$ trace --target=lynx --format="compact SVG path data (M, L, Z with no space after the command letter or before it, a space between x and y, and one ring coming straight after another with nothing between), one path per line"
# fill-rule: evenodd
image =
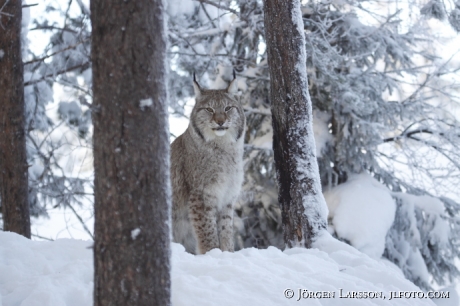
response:
M243 137L245 129L245 117L237 91L237 86L235 77L226 90L210 90L201 88L194 77L194 86L196 102L191 114L189 126L185 132L174 140L171 146L171 176L173 195L172 219L173 223L173 240L183 245L187 252L194 254L203 254L214 248L219 248L223 251L234 252L233 235L233 205L239 195L243 179Z

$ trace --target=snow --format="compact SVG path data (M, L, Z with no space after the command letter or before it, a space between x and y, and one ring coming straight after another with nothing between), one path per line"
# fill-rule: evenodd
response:
M194 1L190 0L169 0L171 1L166 1L168 14L172 17L174 17L182 15L191 15L194 13L196 4Z
M450 232L450 227L449 223L444 221L444 218L446 218L445 206L439 199L429 196L425 195L419 196L396 192L393 194L401 199L402 199L405 205L409 205L411 207L418 207L424 212L425 216L432 216L432 221L428 224L433 226L430 231L430 239L433 244L439 244L442 246L448 243L449 236Z
M59 103L58 112L63 118L67 119L72 122L74 121L78 121L82 114L82 111L78 103L74 101L70 101L72 102L61 102Z
M32 180L36 180L42 175L45 170L45 169L38 161L34 160L34 162L28 169L29 178Z
M151 98L146 98L148 99L144 99L140 100L139 105L141 109L143 109L147 107L151 107L153 104L153 102Z
M2 59L3 58L5 53L3 49L0 49L0 59Z
M34 242L16 234L5 232L0 232L0 290L1 300L0 305L5 306L21 305L26 306L56 306L60 305L75 306L92 305L93 274L92 267L92 252L88 248L93 244L89 242L65 239L52 242Z
M135 228L137 229L133 229L131 232L131 237L134 241L137 238L141 231L139 228Z
M420 196L394 192L393 196L401 201L401 205L400 214L408 216L401 220L396 220L395 222L399 221L398 228L402 226L407 227L411 227L409 231L411 239L408 241L393 238L391 247L396 249L392 254L403 271L406 271L423 281L429 284L431 277L426 264L436 260L439 267L443 264L439 262L438 254L435 252L431 254L425 250L431 246L436 246L436 248L442 252L449 252L449 242L452 237L451 229L447 217L444 206L439 199L424 195ZM423 216L424 220L423 224L417 223L416 216L418 210ZM429 256L433 258L429 260L422 257L422 251L425 257ZM417 245L415 249L411 246ZM428 244L423 248L424 243Z
M204 255L195 256L185 252L181 245L172 243L172 304L176 306L193 305L217 305L221 306L234 305L291 305L297 301L303 289L312 292L323 291L336 297L320 299L311 298L304 302L310 305L390 305L381 298L371 299L339 298L340 293L344 295L351 291L377 292L389 300L391 291L421 291L417 287L403 277L401 272L393 265L386 261L378 261L331 237L325 230L314 244L318 249L295 248L282 251L273 247L263 250L251 248L232 253L222 251L215 249ZM53 306L61 305L74 306L92 305L93 275L93 267L92 242L66 239L49 242L31 241L13 233L0 232L0 306L22 305ZM391 305L434 305L430 299L394 299ZM292 289L293 298L288 299L284 296L287 289Z
M407 194L398 193L400 197L405 197L406 200L409 200L411 198L415 200L414 204L426 212L434 214L443 214L445 211L445 207L444 205L439 199L425 195L421 196L415 196Z
M328 113L319 111L317 110L313 110L313 125L314 137L316 149L316 155L318 158L322 156L322 150L325 149L328 143L332 143L334 139L332 135L329 131L328 123L330 119L330 115Z
M329 211L329 218L332 223L332 227L339 237L348 240L355 247L362 252L374 258L380 258L384 252L385 246L385 239L389 229L393 223L396 209L396 205L389 190L369 175L364 173L357 175L351 175L347 182L329 190L324 192Z

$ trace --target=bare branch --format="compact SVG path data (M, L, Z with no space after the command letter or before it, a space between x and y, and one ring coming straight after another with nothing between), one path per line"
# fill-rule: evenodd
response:
M84 221L81 217L73 207L73 206L69 204L71 203L67 203L67 205L72 211L77 218L81 224L84 230L89 234L92 239L94 239L94 237L93 235L86 225Z
M90 67L90 63L88 62L70 67L67 68L53 73L48 74L39 79L33 80L26 82L24 82L24 86L28 86L44 81L48 78L53 77L69 72L73 70L79 69L84 70Z
M74 30L67 28L64 27L64 28L53 26L40 26L30 29L29 30L29 31L42 30L57 30L70 32L76 34L78 34L78 32Z
M225 7L210 0L194 0L198 2L208 4L218 8L224 10L231 12L236 15L239 15L239 12L235 10L228 7Z
M35 4L30 4L22 5L22 8L33 7L34 6L38 6L38 3L33 3Z
M406 137L409 138L413 135L416 134L423 133L434 134L431 130L427 129L418 129L420 130L416 130L409 132L404 132L399 135L394 137L390 137L383 140L384 143L387 142L395 141ZM439 135L444 134L442 133L438 133Z
M46 237L36 234L31 234L31 236L46 240L50 241L54 241L54 239Z
M213 28L217 28L214 22L210 16L206 8L203 3L204 2L200 2L200 4L205 14L209 20L213 27Z
M459 169L460 169L460 163L459 163L447 154L438 146L429 142L416 137L411 136L411 137L408 138L425 144L431 147L437 151L445 157L454 165Z
M79 5L82 12L84 14L88 16L90 16L90 12L89 10L84 4L81 0L76 0L78 4Z
M8 16L9 17L14 17L14 15L7 13L3 12L3 10L7 4L8 4L10 0L6 0L2 7L0 9L0 15ZM5 28L1 20L1 17L0 20L0 25L3 30L5 30Z
M250 108L243 108L246 115L254 113L255 114L259 114L267 116L272 116L271 111L267 110L262 110Z
M50 54L41 58L39 58L26 62L24 62L24 65L28 65L33 63L40 62L57 54L64 52L68 50L73 49L85 42L89 40L89 38L79 42L78 43L67 47L63 49Z
M273 149L271 148L261 147L249 144L245 144L244 147L245 150L253 150L266 151L273 152Z

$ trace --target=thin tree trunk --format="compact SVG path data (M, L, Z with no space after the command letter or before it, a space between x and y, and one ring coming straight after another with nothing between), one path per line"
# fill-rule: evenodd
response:
M18 0L0 0L0 8L4 8L0 14L0 116L0 199L2 208L3 230L18 233L30 239L30 219L28 197L28 170L25 135L24 95L23 76L23 68L21 50L21 34L22 2Z
M279 201L281 208L285 242L287 247L302 246L309 248L319 232L327 226L327 208L321 190L320 177L316 157L312 125L312 109L307 80L305 40L299 0L264 0L264 19L270 76L272 117L274 134L273 143L275 163L279 188Z
M91 5L93 84L94 100L93 104L95 189L95 244L94 248L95 278L94 305L170 305L170 211L169 146L169 131L167 117L166 68L165 60L166 50L164 3L160 0L92 0Z

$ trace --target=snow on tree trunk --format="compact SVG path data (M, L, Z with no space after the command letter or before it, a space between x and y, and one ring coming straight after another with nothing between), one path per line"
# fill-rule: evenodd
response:
M28 195L28 168L25 137L23 69L21 50L21 34L22 4L20 0L8 1L2 0L0 4L0 86L1 89L0 102L0 201L2 208L3 230L17 233L29 238L31 234Z
M93 84L94 100L93 104L95 188L95 239L94 252L95 276L94 305L170 305L170 200L171 196L169 173L169 130L167 118L166 65L165 61L166 49L164 2L160 0L113 1L108 0L92 0L91 5Z
M307 80L305 40L299 0L264 0L264 20L266 37L271 88L270 92L273 127L273 145L279 192L279 201L282 213L282 220L284 231L284 239L287 247L302 246L309 248L320 230L327 227L327 207L322 193L314 143L312 123L312 109Z

